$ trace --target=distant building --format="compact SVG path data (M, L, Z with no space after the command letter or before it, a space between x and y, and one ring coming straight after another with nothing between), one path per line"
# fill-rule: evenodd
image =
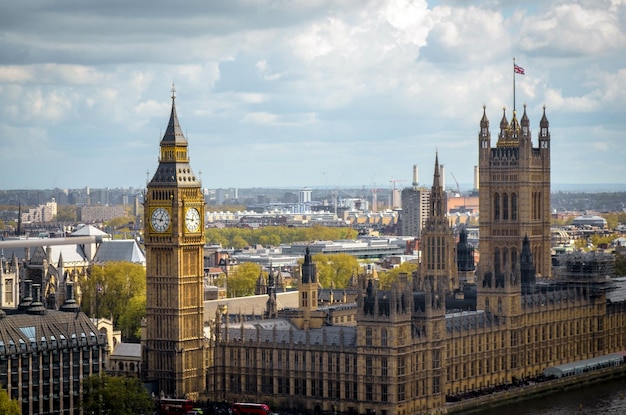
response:
M606 219L596 215L582 215L577 217L572 220L572 225L576 227L591 227L603 229L607 228L607 223Z
M79 220L86 223L103 222L109 221L115 218L123 217L127 217L128 215L125 207L121 205L91 205L89 206L82 206L79 210Z
M54 198L51 201L37 207L29 209L28 212L22 213L21 217L21 221L25 223L35 223L50 222L54 219L57 214L57 204Z
M425 188L412 187L403 189L401 195L401 203L402 207L400 223L401 223L401 234L404 236L411 236L420 239L422 229L428 217L428 213L430 197L430 190Z

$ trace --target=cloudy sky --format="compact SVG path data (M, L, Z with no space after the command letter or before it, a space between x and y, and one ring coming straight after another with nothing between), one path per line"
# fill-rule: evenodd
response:
M142 187L157 167L159 142L168 120L174 82L178 117L189 141L192 169L202 177L204 188L243 187L366 186L389 188L391 179L403 186L410 184L413 164L419 165L420 183L431 184L435 151L446 168L446 183L472 183L473 166L477 164L477 134L485 104L494 142L504 106L510 120L513 104L513 56L526 75L516 75L516 108L520 113L525 102L535 141L544 104L552 132L552 183L626 183L626 0L529 0L441 1L409 0L304 0L144 1L23 0L0 2L0 189L104 187Z

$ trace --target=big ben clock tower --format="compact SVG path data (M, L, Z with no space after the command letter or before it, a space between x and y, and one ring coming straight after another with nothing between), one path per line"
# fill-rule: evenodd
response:
M189 165L188 143L180 127L175 107L175 90L172 88L172 107L168 126L160 143L160 154L158 167L146 190L144 206L144 219L146 262L146 328L143 354L144 378L158 387L159 393L174 397L196 398L206 390L205 375L206 371L205 346L203 326L203 251L205 238L204 223L205 206L200 182Z

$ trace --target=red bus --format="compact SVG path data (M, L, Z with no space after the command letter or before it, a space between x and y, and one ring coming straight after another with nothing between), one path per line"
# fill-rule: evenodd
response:
M271 415L272 413L269 408L268 405L255 403L233 403L231 409L232 415Z
M174 399L164 398L159 400L159 407L158 411L159 415L181 415L185 414L193 409L193 401L186 399Z

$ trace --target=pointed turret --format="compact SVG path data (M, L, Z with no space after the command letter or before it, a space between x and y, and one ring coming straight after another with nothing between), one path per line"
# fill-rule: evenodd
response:
M522 129L524 132L524 127L528 127L527 128L530 126L530 122L528 117L526 109L527 109L527 105L525 103L523 106L523 115L520 122Z
M171 113L167 128L160 142L160 152L159 165L151 182L152 185L168 185L173 186L196 187L200 185L199 180L192 171L189 163L188 150L188 142L183 133L178 120L175 104L175 89L172 87L172 106Z
M255 295L262 295L267 294L267 287L265 278L262 271L261 271L257 279L255 286Z
M500 133L503 134L509 126L509 124L506 115L506 107L503 107L503 115L500 124Z
M306 249L303 265L302 263L302 278L301 282L305 284L313 283L317 283L316 268L315 264L312 259L309 248L308 246Z
M431 218L437 218L441 219L445 217L447 210L447 203L443 188L442 189L438 158L438 151L436 154L432 190L431 188L430 211L429 213Z
M161 141L161 146L165 143L175 143L187 146L187 140L184 135L181 128L177 115L175 104L175 89L173 86L171 99L172 99L171 113L167 128L163 137Z
M543 113L542 117L540 121L540 128L549 128L549 122L546 116L546 107L544 104L543 109Z
M480 122L481 132L483 132L487 133L489 128L489 121L486 115L486 105L483 105L483 115Z
M458 271L463 272L473 272L475 269L474 251L474 247L468 242L468 232L466 227L462 225L459 236L459 241L457 244L457 265Z

